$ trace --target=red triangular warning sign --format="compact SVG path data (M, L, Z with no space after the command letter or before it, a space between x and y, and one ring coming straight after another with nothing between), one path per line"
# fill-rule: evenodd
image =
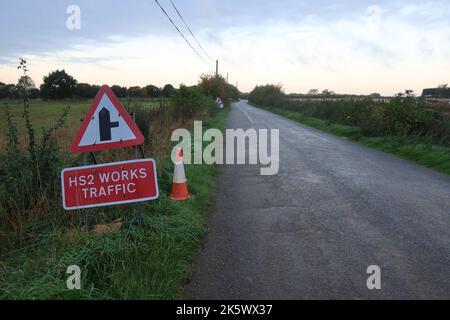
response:
M144 144L144 137L136 125L113 92L107 85L103 85L98 92L87 113L84 120L73 141L71 147L72 153L91 152Z

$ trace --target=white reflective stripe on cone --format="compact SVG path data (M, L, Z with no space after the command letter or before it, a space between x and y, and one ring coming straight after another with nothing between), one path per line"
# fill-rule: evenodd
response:
M175 167L173 179L173 183L186 183L187 181L185 174L184 167L183 163L182 162L178 164L175 164Z

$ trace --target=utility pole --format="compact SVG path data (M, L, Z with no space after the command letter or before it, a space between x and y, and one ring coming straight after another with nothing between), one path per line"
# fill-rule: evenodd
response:
M228 84L228 74L227 72L226 81Z
M216 60L216 79L218 76L218 64L219 64L218 60Z

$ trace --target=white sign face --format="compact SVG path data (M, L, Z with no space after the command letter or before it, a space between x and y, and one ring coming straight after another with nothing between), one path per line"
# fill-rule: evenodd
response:
M136 139L136 137L131 129L120 114L109 98L106 93L104 93L97 108L92 116L84 134L81 139L79 146L87 146L91 145L132 140ZM106 121L105 126L110 139L105 139L101 135L100 112L106 116L101 117L103 121Z
M109 87L105 85L100 88L86 115L85 120L76 135L72 144L71 149L72 153L90 152L144 144L144 137L134 122L123 107L120 102Z

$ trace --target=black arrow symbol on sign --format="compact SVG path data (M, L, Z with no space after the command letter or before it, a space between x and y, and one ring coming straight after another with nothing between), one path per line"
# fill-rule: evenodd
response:
M99 120L100 140L103 141L109 141L112 139L111 136L111 129L119 127L119 121L111 122L110 117L110 112L104 106L101 111L99 113Z

